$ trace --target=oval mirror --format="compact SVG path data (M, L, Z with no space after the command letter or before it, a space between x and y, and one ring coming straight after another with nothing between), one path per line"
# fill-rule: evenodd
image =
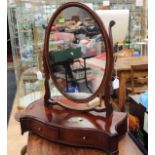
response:
M66 97L73 101L84 102L90 101L104 91L105 77L106 72L108 64L108 52L110 48L109 39L103 24L100 19L93 10L83 4L74 2L72 3L67 3L60 7L54 14L50 20L49 24L47 28L45 42L45 55L48 68L53 81L56 86L61 93Z

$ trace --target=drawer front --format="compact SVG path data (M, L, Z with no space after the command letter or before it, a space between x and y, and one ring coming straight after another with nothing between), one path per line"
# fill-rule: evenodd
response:
M81 131L77 130L73 130L61 129L60 132L59 140L67 142L69 144L74 145L78 145L95 146L101 145L102 147L103 142L102 135L99 133L94 133L91 131L79 130Z
M31 131L37 134L50 140L56 140L58 137L58 129L54 127L48 126L45 124L37 120L27 119L22 119L21 122L22 131Z

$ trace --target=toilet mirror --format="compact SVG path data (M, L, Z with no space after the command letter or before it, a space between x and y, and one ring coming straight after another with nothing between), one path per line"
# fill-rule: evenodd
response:
M111 50L109 37L106 31L102 22L95 12L85 5L80 3L71 2L63 5L59 7L51 18L48 26L46 30L46 35L45 39L44 52L46 66L48 69L49 74L58 90L66 97L72 101L87 102L97 97L101 96L105 90L106 84L106 76L110 59L108 52Z

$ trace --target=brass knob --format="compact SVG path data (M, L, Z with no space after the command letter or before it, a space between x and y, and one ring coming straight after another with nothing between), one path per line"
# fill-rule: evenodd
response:
M86 136L83 136L82 139L85 140L86 140Z

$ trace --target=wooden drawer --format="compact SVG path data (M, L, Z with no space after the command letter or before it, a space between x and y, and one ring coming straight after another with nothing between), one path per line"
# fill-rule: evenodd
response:
M23 118L25 119L21 119L21 123L22 133L26 132L27 131L31 131L38 134L39 136L43 137L47 137L47 139L52 140L50 139L55 140L58 138L58 129L54 127L50 126L47 126L43 123L36 120L29 119ZM24 132L23 130L24 128Z
M60 131L60 135L59 140L67 142L68 144L75 145L73 144L80 145L95 146L96 146L96 140L98 144L103 144L102 134L98 133L99 134L91 134L94 132L90 131L87 130L87 131L82 130L84 131L80 130L82 131L74 130L70 130L70 131L66 129L61 129Z

